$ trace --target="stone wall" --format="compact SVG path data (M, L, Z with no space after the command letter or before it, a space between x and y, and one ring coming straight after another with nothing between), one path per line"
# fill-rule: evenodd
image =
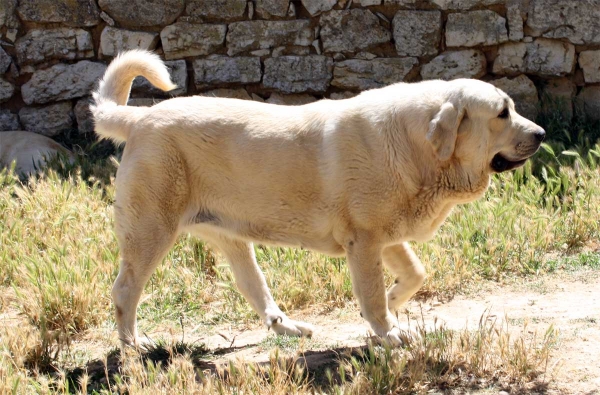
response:
M206 94L285 104L301 104L325 97L335 99L350 97L362 90L379 87L396 82L465 77L485 79L508 92L517 101L520 112L534 119L546 97L554 97L551 103L559 103L561 116L571 119L574 106L595 120L600 116L600 0L177 0L0 0L0 130L23 129L52 136L67 130L91 133L92 127L87 110L89 94L112 57L122 50L140 48L156 51L165 59L178 89L166 95L151 87L147 81L138 78L133 86L131 105L145 105L173 95Z

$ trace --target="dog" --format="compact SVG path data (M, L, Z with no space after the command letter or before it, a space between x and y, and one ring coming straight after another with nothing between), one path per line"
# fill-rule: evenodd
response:
M9 131L5 132L0 132L0 168L10 167L12 162L15 161L15 173L23 179L35 173L46 166L47 162L56 156L60 156L71 164L76 160L74 154L53 140L45 136L31 132L23 131Z
M487 82L465 79L396 84L364 92L346 100L324 100L300 106L286 106L223 98L193 97L173 98L147 108L125 106L133 79L140 74L165 92L175 88L161 59L147 51L124 52L112 61L99 85L91 108L98 136L126 144L116 178L115 223L122 261L112 292L119 336L124 345L141 346L136 327L136 310L144 285L182 231L195 234L218 248L229 262L239 289L264 323L278 334L310 336L314 329L309 323L292 320L279 309L256 262L252 243L302 247L334 256L346 256L355 295L365 318L377 336L394 345L401 345L401 330L393 312L420 288L425 278L425 268L407 243L430 240L455 205L470 202L484 195L492 174L518 168L537 151L546 133L541 127L519 115L508 95ZM394 285L386 292L383 265L397 277Z

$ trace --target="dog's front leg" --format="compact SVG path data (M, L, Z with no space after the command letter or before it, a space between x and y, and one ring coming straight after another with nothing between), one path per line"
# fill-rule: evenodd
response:
M257 263L252 243L250 243L221 236L211 240L219 247L230 263L239 291L243 294L254 310L268 327L278 334L296 336L311 336L315 328L310 324L300 321L291 320L279 309L271 294L264 276Z
M412 250L407 242L383 248L383 263L396 277L394 284L387 293L388 305L389 310L393 313L413 296L421 288L426 276L426 272L424 267L420 260Z
M362 316L367 320L376 334L393 345L401 345L400 331L397 319L389 312L387 303L382 264L382 248L367 235L363 234L346 244L347 257L353 286L353 291L359 302Z

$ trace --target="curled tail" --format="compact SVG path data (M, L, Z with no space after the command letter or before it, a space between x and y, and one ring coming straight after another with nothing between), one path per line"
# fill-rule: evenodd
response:
M143 76L154 86L164 91L172 90L177 87L171 82L169 73L165 65L157 55L143 50L131 50L120 54L110 63L97 89L93 94L94 102L89 108L94 118L96 132L100 137L112 139L116 142L124 142L129 138L131 115L136 109L132 107L126 107L132 83L135 77Z

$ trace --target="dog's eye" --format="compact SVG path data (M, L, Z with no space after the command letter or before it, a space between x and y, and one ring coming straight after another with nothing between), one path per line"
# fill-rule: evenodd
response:
M498 116L498 118L504 119L508 118L509 114L509 112L508 108L505 108Z

